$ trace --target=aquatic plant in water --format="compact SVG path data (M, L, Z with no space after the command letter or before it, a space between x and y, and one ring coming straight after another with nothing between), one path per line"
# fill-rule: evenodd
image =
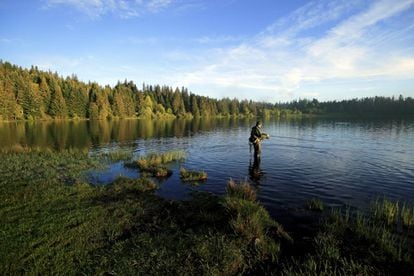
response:
M167 177L171 175L172 171L165 167L165 164L175 161L182 161L185 157L185 153L182 151L168 151L170 152L158 153L151 153L136 160L132 162L124 164L125 166L134 168L138 168L141 172L150 174L156 177Z
M404 203L401 209L401 217L402 225L405 227L409 228L414 227L414 208L409 206L405 204Z
M378 199L374 201L371 205L371 210L375 219L378 221L385 223L387 225L396 224L398 219L399 205L398 200L397 202L393 202L385 198L381 199Z
M183 167L181 167L180 170L180 178L184 181L202 181L207 179L207 173L203 171L200 171L188 170Z
M306 202L307 209L315 211L323 211L324 207L323 203L320 199L316 198L312 198Z
M227 187L227 194L230 196L240 197L240 198L251 201L255 201L256 199L256 192L252 186L250 185L248 181L242 181L238 183L232 179L231 178L228 182Z

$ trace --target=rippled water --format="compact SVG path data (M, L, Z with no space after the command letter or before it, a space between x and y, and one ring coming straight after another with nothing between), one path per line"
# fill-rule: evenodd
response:
M264 121L264 129L272 138L263 142L261 163L259 168L252 170L252 155L247 141L253 121L249 120L172 121L166 122L144 122L136 120L108 122L43 123L33 124L24 123L0 124L0 148L21 145L61 148L75 147L88 148L92 151L104 151L119 148L131 150L137 156L153 151L165 151L173 149L181 149L186 151L188 157L181 165L190 169L205 170L209 177L207 181L197 186L180 182L178 173L179 165L173 166L173 176L161 182L159 194L167 198L187 198L189 192L195 190L208 191L218 194L225 192L226 182L230 177L236 179L249 179L257 187L259 200L276 216L289 213L293 217L302 212L305 201L316 196L329 206L341 206L345 204L366 209L370 200L384 196L392 199L414 203L414 120L372 120L368 121L315 119ZM138 171L124 168L122 163L115 163L106 171L92 172L88 179L97 184L110 182L119 175L138 177Z

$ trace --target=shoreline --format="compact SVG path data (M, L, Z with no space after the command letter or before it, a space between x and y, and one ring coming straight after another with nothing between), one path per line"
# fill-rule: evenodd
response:
M104 119L76 118L67 118L59 119L61 118L38 119L27 119L5 120L0 120L0 123L14 123L23 122L27 123L48 122L77 122L88 121L92 122L109 121L132 120L141 120L160 121L183 120L206 120L229 119L252 119L269 120L292 119L363 119L397 119L401 120L406 119L414 119L414 115L389 115L367 114L363 116L359 115L347 114L338 114L334 113L328 114L308 114L305 113L301 114L295 114L284 116L271 117L251 116L233 116L235 115L228 116L190 117L159 118L128 117L115 117Z
M33 272L85 273L89 274L110 272L125 273L183 273L266 274L272 272L283 275L289 274L330 273L337 272L366 275L382 273L394 275L414 270L414 262L412 248L413 240L409 239L402 243L402 239L414 236L414 207L384 199L375 201L369 214L363 214L356 210L338 208L323 211L323 202L310 201L308 207L314 218L315 231L304 229L303 235L287 232L266 210L256 199L256 190L246 182L229 182L225 195L219 196L204 192L193 193L190 200L166 200L155 194L157 186L151 179L141 177L134 179L122 177L105 186L92 186L81 177L86 169L103 167L108 162L130 158L125 154L110 153L99 156L89 156L87 152L75 151L44 151L29 150L21 153L3 153L4 161L0 167L1 179L1 231L5 236L0 241L2 248L0 266L2 271L14 274L20 271ZM134 262L140 265L131 266Z

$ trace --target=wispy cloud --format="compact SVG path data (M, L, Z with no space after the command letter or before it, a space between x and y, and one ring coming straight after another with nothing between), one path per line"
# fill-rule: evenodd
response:
M149 13L157 13L162 11L173 4L175 0L46 0L44 8L50 8L61 5L72 7L83 13L89 17L96 19L106 14L111 13L123 18L137 17Z
M195 42L202 44L216 44L227 43L232 42L233 43L242 41L243 38L241 36L221 35L219 36L204 36L194 39Z
M414 39L413 24L408 24L410 15L405 12L412 9L414 0L404 0L398 1L382 0L361 3L361 1L313 1L289 15L280 19L257 35L234 46L205 51L206 61L189 70L184 70L170 78L178 83L193 86L205 85L211 87L242 89L248 88L276 95L292 95L307 83L320 83L327 80L338 79L414 78L414 52L412 47L404 45L404 39ZM398 16L407 17L407 20L393 20ZM311 32L317 27L325 31Z
M0 43L10 43L13 41L11 39L4 37L0 37Z

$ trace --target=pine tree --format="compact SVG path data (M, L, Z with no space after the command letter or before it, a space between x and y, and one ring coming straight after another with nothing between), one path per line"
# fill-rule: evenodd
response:
M14 91L13 85L10 79L6 77L0 81L0 120L8 120L23 119L23 108L17 104L15 96Z
M40 78L39 87L39 91L42 98L42 102L43 102L42 106L42 110L43 112L47 112L48 111L48 107L50 103L51 97L51 93L48 84L44 75L42 74Z
M124 111L126 110L125 107L124 100L121 93L117 90L116 90L114 94L114 100L112 108L114 116L121 117L125 117L126 112Z
M192 95L191 96L191 111L193 116L195 117L199 117L200 115L200 111L198 105L196 96Z
M48 113L55 118L57 118L62 119L67 117L67 108L66 103L61 90L61 88L53 79L51 86L52 90L52 94L51 101L49 107L49 111Z
M172 109L174 114L179 117L184 116L186 111L185 108L183 99L178 87L177 87L174 93L173 99L172 102Z

